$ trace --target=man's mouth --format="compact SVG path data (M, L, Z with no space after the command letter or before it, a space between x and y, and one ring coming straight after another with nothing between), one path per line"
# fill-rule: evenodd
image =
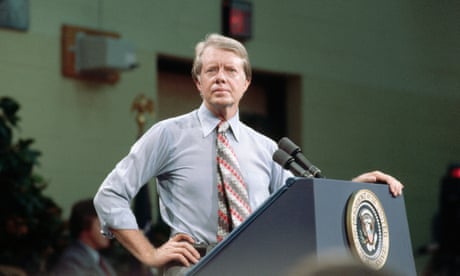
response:
M216 88L218 89L213 89L212 92L215 93L229 93L229 90L222 88Z

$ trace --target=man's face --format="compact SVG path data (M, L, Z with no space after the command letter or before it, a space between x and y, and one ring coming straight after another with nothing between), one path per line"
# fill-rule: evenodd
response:
M196 86L201 93L206 106L211 110L217 112L220 110L228 108L236 112L240 100L246 91L250 83L246 78L243 66L243 60L234 53L230 51L209 47L202 52L202 69L196 82Z
M90 246L97 250L103 249L109 247L110 243L110 240L105 237L101 234L101 229L99 221L96 216L92 221L91 228L87 230L87 232L89 243Z

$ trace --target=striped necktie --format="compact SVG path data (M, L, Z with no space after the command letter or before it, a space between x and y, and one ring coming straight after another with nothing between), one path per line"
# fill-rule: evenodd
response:
M247 188L241 175L238 161L230 145L225 133L229 126L228 121L221 121L217 128L217 168L218 190L218 222L217 241L219 242L225 238L234 228L238 226L248 217L251 212L248 196Z

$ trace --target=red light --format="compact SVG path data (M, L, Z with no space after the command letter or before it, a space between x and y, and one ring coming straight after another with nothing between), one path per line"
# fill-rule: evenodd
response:
M230 32L235 35L241 35L246 33L247 31L246 18L245 12L241 10L234 9L230 11Z
M222 16L223 24L223 34L243 41L252 38L252 3L248 2L245 0L224 0L223 3L223 12Z
M454 178L460 179L460 167L456 167L458 168L454 168L450 171L450 175L453 179Z

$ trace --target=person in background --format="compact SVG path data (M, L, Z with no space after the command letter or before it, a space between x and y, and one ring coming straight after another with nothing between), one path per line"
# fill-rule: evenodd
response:
M92 198L79 201L73 205L69 221L69 227L72 243L65 249L52 270L52 274L58 276L62 275L67 276L72 276L76 275L87 276L91 275L98 276L108 276L117 275L111 264L98 251L108 248L111 241L105 237L101 235L100 223L95 209Z
M272 157L277 148L276 142L246 125L239 118L239 103L251 83L251 67L246 49L241 43L231 38L212 33L196 45L192 76L202 99L202 104L195 110L183 115L161 121L152 126L133 146L127 156L122 159L104 180L94 198L95 206L101 220L104 234L115 238L137 258L144 264L151 267L166 267L165 275L180 275L186 272L186 268L197 262L203 254L201 247L211 248L242 222L245 216L241 216L238 222L232 217L230 226L220 221L228 222L228 216L221 209L222 205L230 205L228 194L221 204L222 183L244 182L241 193L243 200L238 210L247 215L255 210L274 192L281 187L292 174L273 161ZM130 208L130 202L142 186L156 176L162 219L171 227L171 238L158 248L153 246L138 227L134 216ZM378 170L360 175L354 181L387 183L394 196L401 194L403 186L397 179ZM218 157L219 151L234 153L234 157ZM232 168L226 171L220 167L222 163ZM230 175L233 180L220 180Z

